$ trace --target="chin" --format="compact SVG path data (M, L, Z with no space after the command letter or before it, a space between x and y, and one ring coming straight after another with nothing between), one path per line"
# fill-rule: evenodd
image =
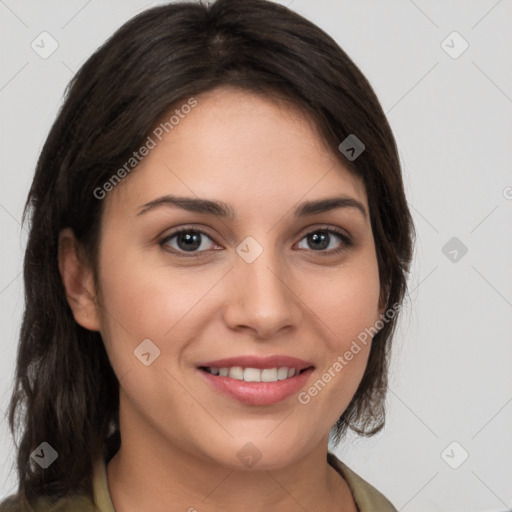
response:
M301 452L293 438L288 437L286 442L280 442L280 438L271 440L265 438L250 440L245 435L243 441L236 441L230 440L229 447L227 446L216 460L221 465L237 471L263 471L274 470L286 467L302 456Z

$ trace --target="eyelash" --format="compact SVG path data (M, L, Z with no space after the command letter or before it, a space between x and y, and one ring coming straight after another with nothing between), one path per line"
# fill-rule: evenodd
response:
M198 257L196 255L211 251L193 251L187 252L179 250L166 248L165 246L170 240L183 233L198 233L205 236L214 242L213 238L206 232L198 228L186 227L185 228L181 228L173 232L159 241L159 245L165 250L181 257ZM329 228L318 228L307 233L299 240L301 241L309 235L320 232L324 233L335 234L341 239L342 243L340 248L333 250L321 250L319 251L309 250L323 256L328 256L341 253L353 246L353 242L350 237L340 230L331 227Z

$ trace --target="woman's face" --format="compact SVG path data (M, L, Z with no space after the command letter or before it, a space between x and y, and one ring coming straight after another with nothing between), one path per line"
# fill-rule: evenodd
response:
M134 171L106 196L99 257L100 306L97 323L120 385L122 430L134 429L132 439L156 453L179 450L227 466L240 468L246 454L259 458L258 467L265 470L285 465L319 446L351 400L362 378L371 345L358 342L357 354L352 342L379 319L379 277L365 187L324 147L317 133L300 113L257 96L230 88L221 88L196 97L197 105L159 139ZM326 198L344 198L340 206L328 209L303 206ZM199 208L199 200L221 203L232 215L219 215L220 208ZM228 367L217 376L206 372L202 366ZM285 379L286 369L294 367L305 372ZM180 207L164 197L187 198ZM247 380L264 378L267 382L242 382L242 374ZM243 373L234 367L256 368Z

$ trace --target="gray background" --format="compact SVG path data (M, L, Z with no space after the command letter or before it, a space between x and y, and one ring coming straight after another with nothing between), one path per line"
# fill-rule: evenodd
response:
M351 434L335 453L354 470L383 492L400 511L451 512L501 511L512 509L512 376L511 370L512 254L512 66L512 2L491 0L463 1L404 0L382 1L280 0L331 34L370 80L388 116L399 147L409 201L416 224L418 239L408 301L394 346L386 430L368 440ZM21 214L39 152L60 105L65 86L84 61L119 26L140 11L160 2L77 0L0 0L0 113L1 117L0 222L2 240L0 284L0 320L2 327L0 373L0 498L15 490L14 449L4 417L10 392L23 303L21 267L26 234L20 227ZM56 51L44 60L30 45L45 30L59 43ZM456 30L470 46L454 59L463 47L463 40L449 34ZM457 469L451 468L458 463L466 451L470 457ZM458 239L443 249L452 236Z

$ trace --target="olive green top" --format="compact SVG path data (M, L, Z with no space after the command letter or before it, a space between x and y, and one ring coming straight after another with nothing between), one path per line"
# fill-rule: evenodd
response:
M106 463L103 459L99 459L94 468L93 479L93 496L76 495L71 498L62 499L52 505L42 498L31 504L20 502L15 494L10 496L0 503L0 512L115 512L108 489ZM359 512L397 512L396 508L377 490L332 454L328 452L327 457L328 462L347 482L351 490Z

